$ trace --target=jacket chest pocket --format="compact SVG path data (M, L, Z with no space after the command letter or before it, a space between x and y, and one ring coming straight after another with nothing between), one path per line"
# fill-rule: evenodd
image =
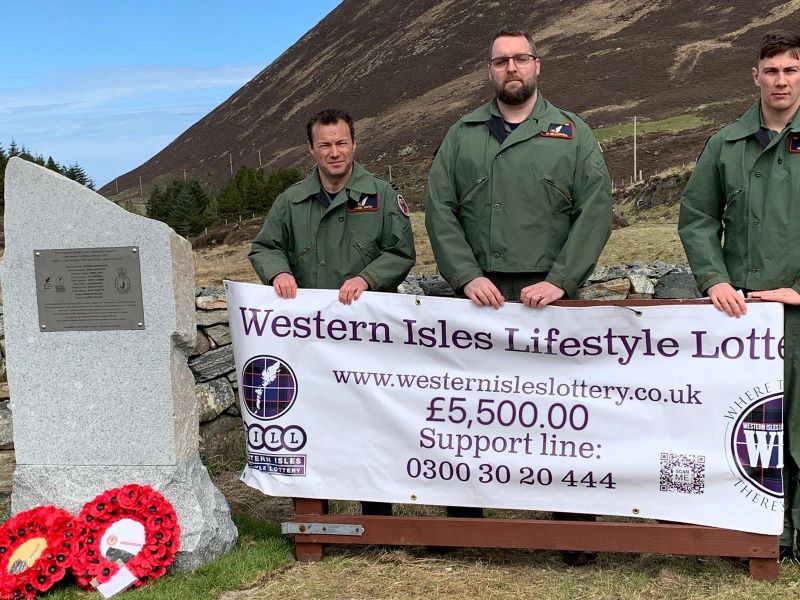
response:
M350 245L350 251L355 263L361 265L361 269L365 267L378 257L380 250L375 240L364 236L353 236Z
M464 204L468 199L476 193L480 187L484 185L488 178L487 176L482 176L472 181L470 185L466 189L459 199L459 206Z
M553 214L566 213L571 212L574 203L570 193L566 187L550 175L545 175L542 179L546 191L550 210Z
M287 253L290 267L293 273L296 274L301 272L312 248L309 244L294 251L290 251Z

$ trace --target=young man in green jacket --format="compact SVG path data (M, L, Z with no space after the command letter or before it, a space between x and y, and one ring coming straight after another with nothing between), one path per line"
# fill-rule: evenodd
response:
M489 77L496 99L465 116L450 128L435 156L429 176L426 212L426 225L440 273L456 291L478 305L499 308L506 300L521 302L530 307L541 308L561 298L574 296L579 285L590 275L611 232L611 183L599 147L588 126L578 117L551 104L538 93L539 58L530 35L523 30L507 28L494 34L489 50ZM594 558L594 552L567 552L563 557L571 565L585 564ZM449 516L478 517L483 514L480 508L448 507ZM554 513L554 518L566 520L591 520L593 515Z
M252 243L249 258L262 283L273 286L279 298L294 299L298 288L338 289L340 302L351 305L366 290L395 292L415 263L415 250L407 202L390 184L373 176L353 160L356 147L353 121L349 114L338 110L325 110L316 114L306 125L309 150L317 165L309 176L289 188L277 198L260 232ZM380 502L362 502L362 514L391 515L391 504Z
M764 35L759 51L757 66L752 69L754 83L760 90L760 97L741 118L723 128L709 139L682 194L679 233L699 288L708 295L717 308L734 317L745 315L747 309L744 296L785 303L784 418L785 435L784 468L784 531L780 539L781 559L795 558L794 539L800 520L800 498L798 494L798 465L800 461L800 380L800 309L793 305L800 304L800 142L800 36L786 31Z

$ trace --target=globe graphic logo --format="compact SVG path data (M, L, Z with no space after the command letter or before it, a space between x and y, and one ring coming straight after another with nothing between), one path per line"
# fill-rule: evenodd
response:
M776 393L763 398L751 406L740 415L733 429L731 440L733 458L741 476L759 490L774 497L783 497L782 473L783 461L783 393Z
M243 404L248 413L258 419L269 420L279 417L284 414L292 407L297 395L297 384L295 374L288 364L279 358L267 355L250 358L243 368L240 382Z

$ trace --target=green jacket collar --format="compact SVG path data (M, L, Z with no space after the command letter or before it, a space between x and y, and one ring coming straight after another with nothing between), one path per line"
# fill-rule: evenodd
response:
M354 162L353 171L350 178L344 188L347 196L357 200L361 194L373 194L377 193L377 189L374 178L360 163ZM293 203L299 203L315 196L321 190L321 182L319 176L318 170L315 166L312 171L304 180L297 184L297 196L293 199Z
M520 126L522 136L514 136L515 142L534 136L548 129L551 123L564 123L565 115L539 93L531 114ZM462 121L466 123L484 123L494 116L502 117L495 98L493 100L463 117Z
M761 128L762 120L760 106L760 100L757 100L738 120L731 124L725 139L727 141L736 141L753 135ZM798 110L793 117L789 124L790 131L800 131L800 110Z
M556 121L563 120L563 115L548 101L539 93L531 114L528 118L538 122L551 118ZM495 98L492 101L481 106L472 112L462 117L462 121L466 123L484 123L493 115L502 117Z

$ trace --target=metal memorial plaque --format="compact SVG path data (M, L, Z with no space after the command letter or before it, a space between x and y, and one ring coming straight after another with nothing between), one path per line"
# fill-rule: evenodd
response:
M138 247L121 247L34 250L35 274L40 332L122 330L144 330L144 321L141 276Z

